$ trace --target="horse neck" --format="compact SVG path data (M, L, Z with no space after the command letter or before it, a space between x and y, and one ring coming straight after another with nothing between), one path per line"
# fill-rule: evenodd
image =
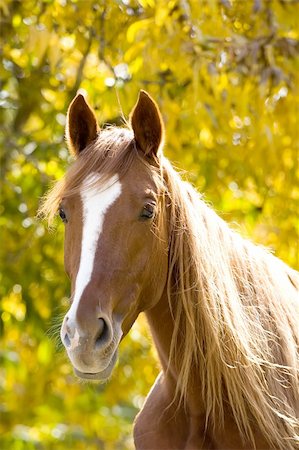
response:
M177 369L174 364L174 362L170 360L170 351L172 338L174 330L174 323L173 314L170 308L166 288L159 302L152 308L145 313L158 354L162 367L166 390L165 394L167 393L170 405L175 398L175 394L177 386ZM203 406L203 401L200 392L200 380L198 380L196 366L190 373L190 379L191 383L189 387L189 392L187 397L184 401L184 407L188 408L189 414L198 416L204 413Z
M158 355L162 365L163 371L166 372L168 367L170 352L170 346L174 328L171 313L169 306L166 289L165 289L159 302L152 308L145 313L148 321L152 336L153 336L154 342L157 349Z

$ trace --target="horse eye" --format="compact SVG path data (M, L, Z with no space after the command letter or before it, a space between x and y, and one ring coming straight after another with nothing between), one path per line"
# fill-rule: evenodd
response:
M67 220L66 215L63 209L63 208L60 207L59 210L59 215L63 222L66 223L67 223Z
M149 203L145 205L144 206L140 216L143 219L149 219L153 218L155 210L154 205Z

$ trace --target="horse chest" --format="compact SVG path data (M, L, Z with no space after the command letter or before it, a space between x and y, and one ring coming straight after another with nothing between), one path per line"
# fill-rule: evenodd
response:
M212 449L211 443L206 435L205 428L204 414L187 414L183 406L178 408L176 404L171 404L171 399L167 385L160 374L151 390L141 411L138 415L135 421L134 434L135 445L137 450L160 450L164 449L179 450L183 449L187 450Z

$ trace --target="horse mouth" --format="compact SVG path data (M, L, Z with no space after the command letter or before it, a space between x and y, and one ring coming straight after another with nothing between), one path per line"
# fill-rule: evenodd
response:
M82 372L77 369L74 366L74 371L76 375L77 376L82 379L88 380L101 381L103 382L107 380L110 376L115 365L117 358L117 352L116 350L112 357L110 362L107 367L103 370L98 372Z

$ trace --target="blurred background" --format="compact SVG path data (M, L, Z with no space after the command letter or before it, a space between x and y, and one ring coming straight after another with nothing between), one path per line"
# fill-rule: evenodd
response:
M126 117L136 101L139 89L146 89L157 100L163 113L167 132L166 155L205 196L221 216L238 228L243 235L270 248L287 263L298 269L298 77L299 70L298 57L298 2L291 0L164 0L96 0L0 0L1 20L1 174L0 387L0 448L18 450L132 449L132 422L159 370L159 366L149 337L144 318L139 320L121 346L119 364L107 385L82 384L74 377L71 366L59 344L59 324L68 304L69 286L63 267L63 227L58 221L53 231L35 218L41 197L53 181L61 177L70 161L64 139L64 130L67 106L79 88L85 89L101 123L121 123L122 112Z

